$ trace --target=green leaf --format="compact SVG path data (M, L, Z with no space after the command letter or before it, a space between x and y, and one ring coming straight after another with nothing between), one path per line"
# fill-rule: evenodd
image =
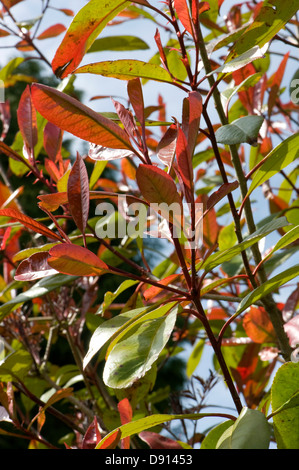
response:
M234 424L227 429L222 435L217 443L217 449L268 449L270 441L270 426L266 418L262 412L244 407Z
M294 161L299 157L299 133L292 135L276 146L265 158L262 165L260 167L255 173L248 191L247 196L251 194L254 189L262 184L267 180L268 180L276 174L281 170Z
M56 275L50 276L39 281L26 291L17 295L17 296L8 302L0 306L0 320L1 320L14 309L26 302L35 298L44 296L55 289L68 284L74 281L78 277L58 274Z
M88 51L88 53L98 52L107 50L112 51L121 51L142 50L149 49L148 44L140 38L135 36L124 35L122 36L109 36L102 38L96 39Z
M123 425L118 428L121 433L121 439L137 434L147 429L157 426L166 422L180 419L185 419L198 420L212 415L208 413L195 413L193 414L177 414L173 415L169 414L156 414L139 419L134 420L131 422ZM97 446L96 449L99 448L100 444L110 439L111 435L116 431L114 429L104 437Z
M209 257L207 259L198 269L203 269L208 272L226 261L230 260L235 256L248 248L260 240L273 231L283 227L287 225L288 223L285 217L281 217L277 219L266 224L259 229L255 232L247 237L240 243L234 246L223 251L220 251L215 253Z
M202 442L200 448L200 450L205 449L203 450L210 449L216 449L217 442L218 442L222 435L227 429L233 425L233 421L232 420L228 420L213 428L206 436Z
M97 314L103 315L105 311L116 298L123 292L127 289L136 284L138 281L131 280L127 280L120 284L120 286L113 292L107 291L104 296L104 301L101 305L97 311Z
M192 376L201 359L205 343L205 340L199 340L195 345L195 346L192 350L187 362L186 373L189 378Z
M253 116L249 115L238 119L229 124L223 126L218 129L215 134L217 142L222 144L231 145L243 143L247 143L251 145L256 145L257 139L259 132L264 120L263 116Z
M254 46L262 47L271 40L296 13L298 10L298 0L289 0L287 4L287 9L285 2L278 0L271 0L269 1L263 2L263 4L254 20L243 33L241 37L236 42L228 58L228 60L244 53Z
M278 370L274 378L271 390L271 402L273 413L273 418L274 432L277 443L278 449L299 449L299 399L298 395L299 385L299 363L293 363L289 362L282 365Z
M0 362L0 382L10 382L18 378L20 379L25 378L32 365L32 358L30 354L26 350L20 349L8 355L4 360Z
M113 318L106 321L97 328L94 332L91 338L88 351L83 361L83 368L85 368L92 358L105 344L119 333L125 325L129 325L133 320L133 322L142 315L149 310L149 308L143 307L137 309L131 310L120 314Z
M244 53L233 59L224 63L222 66L212 71L209 75L216 73L221 73L226 74L231 73L241 68L257 59L260 59L264 57L264 51L258 46L256 45L250 49L245 51Z
M263 259L263 262L267 260L270 257L277 251L284 248L294 242L299 238L299 225L297 225L289 230L275 245L267 254Z
M75 70L74 73L90 73L115 78L122 80L129 80L136 77L162 82L172 82L171 77L167 71L158 65L136 60L125 59L123 60L107 61L90 64L81 67Z
M116 342L109 355L106 362L103 374L103 379L106 385L113 388L126 388L145 375L156 361L167 342L173 330L177 315L177 308L175 308L168 313L160 317L149 319L147 315L147 320L140 322L132 328L126 330L121 340Z
M248 307L268 294L274 291L291 280L298 276L299 270L299 265L295 265L270 279L255 289L249 294L241 301L235 314L236 315L241 313L248 308Z

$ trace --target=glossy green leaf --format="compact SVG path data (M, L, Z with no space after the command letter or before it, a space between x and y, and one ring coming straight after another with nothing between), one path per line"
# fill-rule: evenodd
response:
M277 443L278 449L299 449L299 398L298 394L299 386L299 363L293 363L289 362L282 365L278 370L274 378L271 390L271 403L274 416L273 415L274 432Z
M216 449L217 443L223 434L227 429L233 425L233 421L232 420L228 420L214 427L206 436L203 440L200 447L200 450L215 449Z
M222 66L214 70L209 75L213 73L217 73L228 74L240 69L241 68L257 59L264 58L264 51L258 46L256 45L250 49L245 51L244 53L233 59L225 62Z
M216 449L268 449L270 444L271 428L264 414L257 410L244 407L234 424L224 432L218 441Z
M281 170L294 161L299 157L299 134L295 133L276 146L265 158L262 164L257 171L253 175L251 184L248 191L248 195L252 193L253 190L268 180L276 174Z
M139 37L126 35L120 36L109 36L97 39L94 42L87 52L89 53L105 51L107 50L112 51L121 51L142 50L150 49L149 48L148 44Z
M217 142L224 144L231 145L243 143L248 143L252 145L256 145L259 132L264 120L263 116L245 116L234 121L230 124L225 125L221 127L217 130L215 134Z
M299 239L299 225L297 225L289 230L284 236L282 236L272 249L271 249L263 259L263 262L267 260L270 257L277 251L282 249L288 246L292 243Z
M94 355L98 353L105 344L114 337L121 331L124 326L127 326L148 311L148 308L144 307L139 308L125 312L118 315L113 318L106 321L97 328L94 332L90 340L89 347L87 353L84 358L83 363L84 369L86 366L94 356Z
M177 315L177 308L175 308L169 313L159 317L139 322L137 326L125 331L129 334L125 334L122 339L115 344L107 358L103 374L103 379L106 385L113 388L125 388L129 387L137 380L144 376L156 361L167 342L173 330Z
M205 341L203 340L199 340L195 345L192 350L187 362L186 371L187 376L190 378L193 374L195 372L196 368L198 365L202 356L203 350L204 349Z
M213 269L226 261L230 260L235 256L248 248L260 240L273 231L283 227L287 225L288 223L285 217L281 217L277 219L264 225L259 229L255 232L247 237L240 243L232 247L222 251L217 252L213 254L209 257L202 264L199 268L204 270L209 271Z
M242 300L237 309L236 314L240 314L245 310L251 305L265 296L270 293L274 291L294 278L299 275L299 265L296 265L286 270L270 279L255 289Z
M238 56L244 53L254 46L262 47L271 40L292 17L298 10L298 0L290 0L287 4L287 9L285 2L278 0L269 0L271 1L264 2L262 6L254 20L237 40L230 54L228 59Z
M91 0L76 15L67 31L63 40L56 52L52 64L53 71L59 77L63 78L73 72L80 63L85 54L108 23L124 9L129 6L131 2L120 0L112 0L108 2L104 0Z
M162 424L166 422L175 420L184 419L198 420L212 415L208 413L199 413L189 414L185 414L177 414L173 415L169 414L156 414L142 418L134 420L131 422L123 425L118 428L121 433L121 439L137 434L145 430ZM96 448L100 448L101 443L103 443L111 437L115 431L115 430L108 433L99 443Z
M139 77L139 78L152 80L160 82L172 82L171 77L167 71L160 66L138 60L128 59L119 60L99 62L82 66L73 72L77 74L82 73L90 73L123 80L128 80Z
M121 283L119 287L113 292L107 291L104 296L104 301L101 305L97 311L97 314L103 315L106 310L111 304L120 294L134 285L139 281L136 281L128 279Z
M16 378L23 379L28 373L32 365L32 357L28 351L20 349L8 355L4 360L0 362L0 382L10 382L16 380Z

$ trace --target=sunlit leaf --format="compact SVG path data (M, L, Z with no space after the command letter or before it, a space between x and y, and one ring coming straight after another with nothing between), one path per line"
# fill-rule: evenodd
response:
M140 38L135 36L122 35L120 36L107 36L102 38L96 39L92 45L87 52L89 53L109 50L110 51L121 51L142 50L149 49L149 47L145 41Z
M138 77L144 79L152 80L160 82L172 82L171 77L167 71L158 65L137 60L131 59L122 59L124 60L119 60L99 62L82 66L73 72L77 74L82 73L90 73L123 80L130 80Z
M66 33L65 37L57 50L54 58L52 62L52 67L55 74L63 78L73 72L75 68L79 65L84 55L88 50L104 28L117 14L130 5L130 2L121 0L113 0L109 2L102 0L90 0L76 15Z
M41 40L55 37L63 33L66 29L66 27L62 24L56 24L51 26L41 33L37 38L37 39Z
M299 364L290 362L282 365L278 370L274 378L271 390L271 401L272 409L274 413L273 420L275 437L277 442L278 449L298 449L299 443L299 398L298 394L299 386Z
M109 271L107 265L102 261L91 251L83 247L71 244L64 243L55 246L49 250L48 264L53 268L63 274L78 276L97 276Z
M36 109L49 121L61 129L67 131L76 136L82 139L108 148L127 149L132 150L129 139L125 131L112 121L104 117L81 103L77 100L55 89L41 84L34 84L32 87L32 96Z
M53 240L57 240L62 241L61 237L44 225L41 224L30 217L23 214L15 209L0 209L0 216L8 217L16 220L26 227L35 232L43 235Z

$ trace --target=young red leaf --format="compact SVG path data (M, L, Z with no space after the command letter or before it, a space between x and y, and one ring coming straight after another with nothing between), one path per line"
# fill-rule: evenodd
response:
M87 51L103 29L117 14L130 5L130 2L122 0L111 0L108 2L104 0L90 0L77 14L74 18L62 42L57 50L54 58L52 62L52 67L55 74L60 77L63 78L72 73L79 64Z
M36 112L32 100L31 93L29 85L28 85L22 94L19 104L17 112L17 117L19 128L23 138L24 142L24 149L27 154L32 157L34 153L34 148L37 142L37 129Z
M207 204L207 211L211 209L213 207L222 199L228 194L232 191L236 189L239 185L238 181L235 181L231 183L225 183L221 185L219 189L213 193L212 194L208 199Z
M84 436L82 444L82 449L94 449L101 439L101 436L98 423L96 417L95 417L91 424L89 426Z
M34 232L39 233L51 239L55 240L64 241L61 237L49 229L44 225L25 215L15 209L0 209L0 216L8 217L16 220Z
M188 8L186 0L174 0L174 3L175 9L179 19L186 30L192 35L193 33L192 29L192 25L189 12L189 8Z
M86 141L105 147L119 149L128 149L133 151L127 133L112 121L103 116L84 105L77 100L53 88L39 84L32 84L32 98L36 108L41 115L58 127Z
M36 38L40 40L41 40L55 37L63 33L66 29L66 27L62 24L56 24L51 26L44 31Z
M49 250L50 257L48 259L48 263L51 267L64 274L79 276L97 276L108 271L107 265L102 261L92 252L86 248L71 244L64 243L55 246Z
M121 424L123 425L132 421L133 412L129 401L127 398L122 399L118 404L118 409L120 416ZM130 437L128 437L123 439L121 445L122 449L129 449L130 447Z
M49 252L39 252L32 255L27 259L21 262L17 268L14 276L15 280L22 281L31 281L55 274L57 274L57 271L49 266L47 261L49 256Z
M68 201L71 214L77 226L82 233L86 232L85 231L89 213L89 182L87 170L84 162L82 158L78 152L76 160L70 172L67 185L67 189Z
M179 126L178 130L178 134L176 148L176 153L179 171L185 186L191 191L193 190L193 172L192 161L190 153L188 147L188 143L185 134Z
M96 447L96 449L115 449L119 442L121 437L121 431L118 427L107 439L104 438L102 444L100 440L99 444Z
M268 115L269 117L279 95L279 91L285 70L286 66L290 54L289 52L284 55L284 56L278 68L269 81L270 88L268 102Z
M131 112L127 109L120 103L119 102L112 99L115 108L119 118L124 127L125 130L133 140L136 136L138 140L140 140L138 128L137 127L133 116Z
M159 168L152 165L140 164L137 169L136 174L137 183L142 194L145 199L150 205L150 207L163 217L168 222L175 226L179 236L181 234L183 222L183 211L182 202L175 183L171 176Z
M193 91L189 93L187 100L188 104L188 120L189 118L188 126L188 130L186 134L187 135L188 145L189 151L191 156L193 155L194 149L196 145L199 127L202 110L202 98L200 93L196 91Z
M275 342L276 337L274 329L269 317L266 311L262 308L258 308L252 306L249 311L245 315L243 319L243 327L247 335L256 343L260 343Z
M166 165L170 169L172 166L175 154L177 138L177 126L173 123L167 130L162 138L159 143L156 150L157 152L157 156L162 163Z
M68 197L67 192L57 192L59 193L54 193L42 195L39 195L38 198L41 202L38 204L41 209L45 209L49 211L49 212L53 212L57 210L61 204L62 205L69 203L68 202Z
M182 449L182 446L176 441L166 437L154 432L148 431L143 431L139 433L139 437L145 442L146 442L151 449L163 449L167 450L172 449Z
M127 85L128 95L133 108L137 119L142 127L144 126L144 103L142 90L141 83L139 78L134 78L136 79L129 80Z
M48 121L44 129L44 137L43 141L45 150L50 159L54 162L57 161L58 157L59 157L62 143L63 133L59 127Z

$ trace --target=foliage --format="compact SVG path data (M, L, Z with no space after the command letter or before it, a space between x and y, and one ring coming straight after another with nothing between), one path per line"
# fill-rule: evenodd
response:
M163 3L141 0L135 2L90 0L77 11L53 7L50 0L42 2L41 15L26 21L18 16L25 1L1 1L0 30L2 46L14 48L16 54L1 68L0 75L7 101L0 104L2 125L0 203L2 273L1 281L0 446L5 448L132 449L240 449L299 448L299 382L298 265L294 260L298 251L298 79L298 70L291 79L285 73L294 60L293 50L299 47L297 1L289 1L287 9L281 0L243 2L225 9L226 1L170 0ZM112 112L97 112L83 102L77 79L92 74L105 82L114 79L126 84L126 97L111 97ZM151 25L155 52L141 36L106 34L111 28L138 23ZM220 381L231 405L211 402L209 396ZM159 86L181 98L178 115L168 118L169 96ZM58 39L58 46L49 62L46 43ZM148 82L156 84L157 96L147 95ZM26 65L37 58L48 70ZM90 63L90 52L108 59ZM47 21L53 11L62 23ZM143 60L132 58L135 50L142 51ZM103 104L104 94L91 97ZM118 57L112 61L108 51L113 51ZM207 367L207 353L212 363Z

